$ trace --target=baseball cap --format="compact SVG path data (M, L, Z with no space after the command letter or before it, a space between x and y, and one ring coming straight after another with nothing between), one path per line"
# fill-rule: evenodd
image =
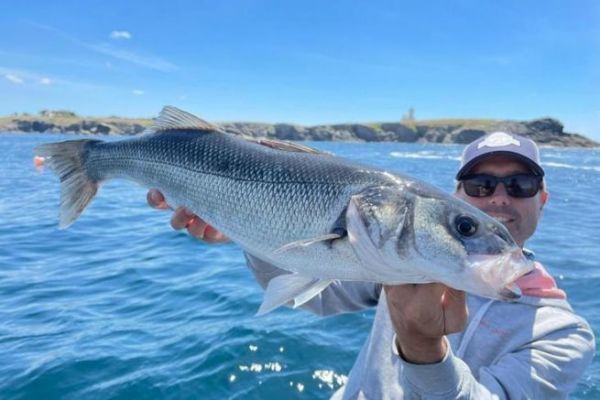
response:
M459 180L469 173L472 168L479 162L486 158L496 155L504 155L512 157L522 162L530 168L533 173L540 176L544 176L544 171L541 166L538 146L533 140L514 134L503 132L494 132L478 139L466 146L463 152L461 160L461 166L455 178Z

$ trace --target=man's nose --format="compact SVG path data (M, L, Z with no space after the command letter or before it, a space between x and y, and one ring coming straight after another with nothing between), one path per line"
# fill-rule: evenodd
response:
M499 182L494 192L490 198L490 202L491 204L500 205L506 205L510 204L510 197L506 191L506 189L503 182Z

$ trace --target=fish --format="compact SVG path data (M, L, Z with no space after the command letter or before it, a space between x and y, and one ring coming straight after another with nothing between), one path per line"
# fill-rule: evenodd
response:
M272 279L268 284L258 314L263 314L286 304L299 307L336 281L356 281L396 284L440 282L450 287L493 299L513 300L522 295L514 281L533 269L533 263L525 256L504 225L478 209L426 182L397 173L357 163L296 143L272 139L247 137L226 131L192 114L166 105L147 132L132 138L109 142L93 139L72 140L39 145L34 150L61 179L59 228L65 229L79 217L97 193L101 184L109 179L125 179L162 192L170 205L189 209L232 240L244 251L287 272Z

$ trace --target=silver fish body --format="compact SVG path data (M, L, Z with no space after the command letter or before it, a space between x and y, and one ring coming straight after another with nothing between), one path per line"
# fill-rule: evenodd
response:
M275 141L262 143L221 132L191 115L168 107L159 118L155 133L117 142L105 142L93 140L74 141L38 146L37 153L46 157L62 180L61 211L61 226L66 227L75 220L94 196L100 183L109 179L122 178L161 190L171 205L187 207L253 255L291 272L296 281L285 278L271 285L274 298L262 311L267 311L291 299L310 298L334 279L388 283L417 283L439 281L454 287L490 297L503 298L519 295L507 288L515 279L531 269L504 226L475 208L430 185L411 178L356 164L330 155ZM475 234L466 236L457 231L457 221L460 217L477 226Z

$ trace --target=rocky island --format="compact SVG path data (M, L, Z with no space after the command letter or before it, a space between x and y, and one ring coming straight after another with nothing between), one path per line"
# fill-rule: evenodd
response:
M275 124L234 122L217 124L225 131L256 137L263 137L287 140L392 142L427 143L451 143L466 144L492 131L506 131L529 137L544 146L569 147L598 147L600 144L580 134L565 132L562 122L552 118L542 118L528 121L476 119L418 120L404 116L403 121L380 123L356 123L308 126L280 123ZM49 111L45 110L36 115L22 114L0 117L0 132L70 133L108 135L134 135L142 132L152 123L152 119L112 117L81 117L69 111Z

